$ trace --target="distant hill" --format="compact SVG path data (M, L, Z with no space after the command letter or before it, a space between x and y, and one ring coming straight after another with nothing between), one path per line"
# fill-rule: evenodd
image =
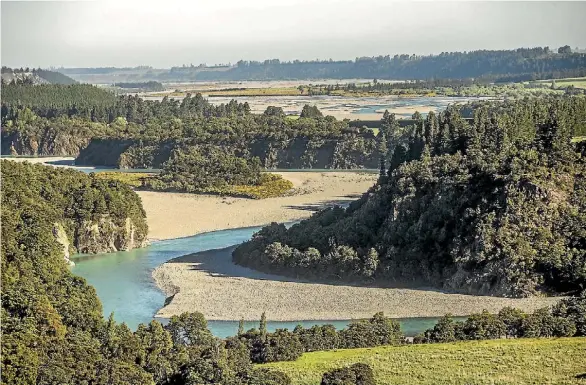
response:
M572 52L570 48L551 49L547 47L536 47L507 50L482 50L463 52L445 52L435 55L414 55L410 54L358 57L353 60L317 60L307 61L295 60L286 62L278 59L269 59L262 61L252 61L240 60L234 65L208 66L204 64L196 66L192 65L175 66L169 69L156 69L144 66L129 68L61 68L61 72L81 81L97 83L161 81L159 82L201 81L283 80L338 79L389 79L393 80L462 79L473 79L486 82L512 82L586 76L586 53Z
M8 83L14 81L22 83L37 84L55 84L66 85L77 84L78 82L71 78L59 72L40 69L32 69L26 68L14 69L6 67L2 67L1 76L3 82Z

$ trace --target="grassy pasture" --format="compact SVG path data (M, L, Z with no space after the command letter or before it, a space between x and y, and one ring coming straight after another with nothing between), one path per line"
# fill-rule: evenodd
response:
M323 373L328 370L361 362L372 365L378 385L393 384L401 385L420 384L436 385L449 384L523 385L528 384L586 384L586 379L579 379L580 374L586 376L586 337L554 339L530 339L475 341L468 341L452 343L380 347L306 353L295 362L283 362L260 365L284 371L291 377L294 385L319 384Z

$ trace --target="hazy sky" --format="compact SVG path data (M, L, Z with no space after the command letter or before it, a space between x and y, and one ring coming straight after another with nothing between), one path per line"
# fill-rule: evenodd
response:
M586 2L418 2L379 0L257 0L117 1L40 2L1 2L1 64L14 67L83 66L123 66L150 65L158 67L186 64L235 62L240 59L259 60L269 58L290 59L350 59L360 56L408 53L424 54L466 50L548 46L555 48L561 45L586 47Z

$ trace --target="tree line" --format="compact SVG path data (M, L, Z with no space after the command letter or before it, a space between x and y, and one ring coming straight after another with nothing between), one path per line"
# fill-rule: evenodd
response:
M480 50L464 52L445 52L435 55L400 54L369 57L358 57L353 60L302 60L282 61L278 59L268 59L261 61L240 60L234 65L209 66L205 65L176 66L168 70L149 71L151 67L143 66L132 68L63 68L58 70L65 74L106 74L131 71L146 81L231 80L277 80L300 79L350 79L354 78L371 79L407 80L436 78L451 79L480 78L492 82L514 82L557 78L586 76L586 55L582 53L573 53L570 47L564 46L557 48L543 47L521 48L510 50Z
M145 82L120 82L114 83L114 87L119 87L125 89L139 89L147 91L164 91L165 87L160 82L154 81L149 81Z
M565 50L554 52L548 47L537 47L528 49L502 50L482 50L466 52L444 52L438 55L410 55L406 54L390 56L363 57L350 61L307 61L281 62L277 60L267 60L263 62L245 61L238 62L236 67L225 71L199 71L194 77L199 80L247 80L270 79L321 79L325 78L344 79L358 78L375 79L389 79L393 80L442 78L447 79L482 78L488 81L522 81L552 78L585 76L586 55Z

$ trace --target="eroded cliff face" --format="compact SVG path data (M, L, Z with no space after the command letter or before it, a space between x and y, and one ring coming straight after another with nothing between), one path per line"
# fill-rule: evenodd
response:
M137 227L130 218L126 218L123 224L117 224L108 216L103 216L98 222L88 221L83 223L77 228L73 242L78 253L96 253L126 251L136 248L147 246L146 234L141 233Z
M105 215L97 221L85 221L75 229L72 236L68 235L63 224L59 223L54 224L53 234L58 243L62 245L64 258L69 265L75 265L70 259L71 254L76 253L90 254L123 251L128 251L135 248L145 247L148 243L146 235L130 218L126 218L123 223L117 224L109 215Z
M89 144L91 138L61 133L49 128L43 131L42 135L25 135L20 132L6 133L2 133L2 154L18 155L57 156L78 156L81 150Z
M63 252L64 258L69 265L75 265L70 259L70 253L71 243L64 228L62 224L58 223L54 223L53 234L58 243L63 247Z
M226 151L232 151L241 156L258 157L265 168L270 169L335 169L378 168L379 163L376 139L357 136L349 136L342 139L328 139L310 140L306 138L298 138L280 141L262 139L227 147ZM159 143L144 143L132 140L104 139L92 139L86 148L82 150L76 160L76 164L128 168L160 168L170 157L174 149L180 148L187 145L179 142L170 141Z

